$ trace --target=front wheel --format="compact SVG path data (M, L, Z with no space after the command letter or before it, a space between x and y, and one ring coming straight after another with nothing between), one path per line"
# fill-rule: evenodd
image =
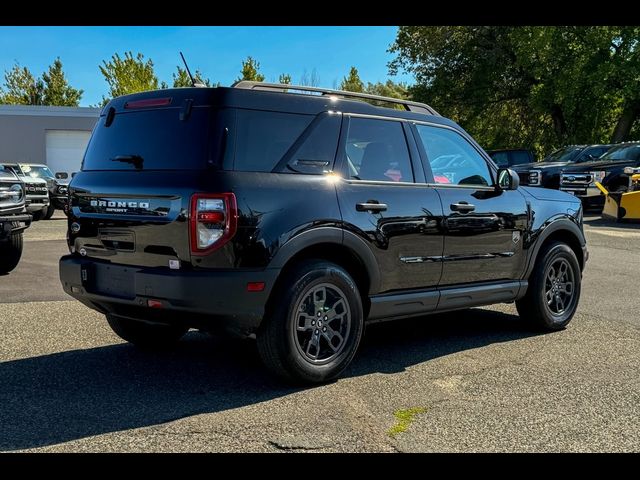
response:
M361 297L355 282L343 268L327 261L309 260L299 264L288 274L274 295L270 309L257 335L257 345L262 360L270 371L287 380L308 383L318 383L330 380L341 374L354 357L363 333L363 313Z
M111 314L107 314L106 317L109 324L112 329L119 337L136 346L142 349L152 350L169 348L180 340L188 330L188 328L174 325L156 324L148 323Z
M56 209L54 204L52 203L50 203L50 204L48 207L44 212L42 219L47 220L51 219L51 218L55 212Z
M519 314L522 318L536 328L550 331L563 329L572 319L578 306L581 290L581 270L574 251L567 245L561 242L554 242L546 247L538 256L536 265L530 278L529 285L526 295L515 303Z
M19 262L23 251L23 232L11 234L6 242L0 242L0 274L5 274L15 269Z

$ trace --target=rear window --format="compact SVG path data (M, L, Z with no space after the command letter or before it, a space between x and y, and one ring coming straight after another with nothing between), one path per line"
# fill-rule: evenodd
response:
M515 151L513 152L512 153L512 165L520 165L530 163L532 162L532 160L529 153L525 151Z
M117 158L124 159L134 157L142 157L142 169L147 170L197 170L206 168L209 152L208 130L211 110L206 107L194 107L186 120L180 120L181 109L176 108L164 109L154 109L116 114L110 126L105 126L106 116L101 117L87 148L82 170L132 170L136 168L133 162L117 161Z
M308 115L252 110L237 110L237 128L235 162L234 169L238 171L271 172L315 117Z

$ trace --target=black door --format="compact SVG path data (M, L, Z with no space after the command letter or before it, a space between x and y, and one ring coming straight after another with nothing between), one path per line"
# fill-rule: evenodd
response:
M435 189L426 185L424 174L410 127L399 121L355 116L345 117L339 159L342 180L337 183L338 199L345 227L364 239L376 258L381 272L381 292L393 290L435 287L439 283L442 267L440 258L442 254L443 238L437 223L442 214L442 207Z
M443 269L440 285L444 286L464 283L519 279L524 267L523 238L527 225L527 206L523 195L518 190L506 191L497 190L494 186L494 170L476 148L462 135L452 128L431 125L415 124L415 132L420 140L419 149L427 160L424 164L428 180L435 185L441 198L444 214L442 225L444 234Z

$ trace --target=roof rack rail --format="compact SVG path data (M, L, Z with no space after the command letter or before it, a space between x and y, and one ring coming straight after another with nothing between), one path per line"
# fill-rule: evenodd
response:
M338 90L307 86L249 81L243 80L233 84L231 88L236 88L256 90L275 91L282 93L287 93L291 90L303 91L320 93L323 95L330 95L348 98L356 98L374 100L382 102L398 104L403 106L408 111L420 113L426 113L437 116L440 116L433 108L426 104L412 101L388 97L363 93Z

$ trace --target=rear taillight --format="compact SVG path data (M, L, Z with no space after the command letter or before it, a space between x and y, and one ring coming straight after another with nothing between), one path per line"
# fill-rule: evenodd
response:
M235 195L231 192L221 194L194 194L191 200L190 222L191 250L192 255L205 255L223 246L235 234L237 227L237 207Z

